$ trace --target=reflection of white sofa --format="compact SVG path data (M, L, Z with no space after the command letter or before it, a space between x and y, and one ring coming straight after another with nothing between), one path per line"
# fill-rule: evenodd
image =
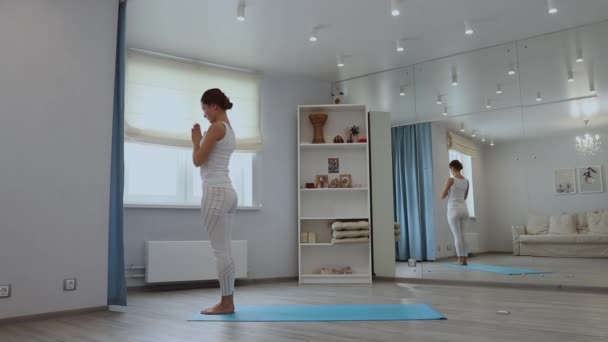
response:
M530 215L526 226L512 226L513 243L513 255L560 257L608 258L608 209L595 210L573 214L564 214L549 216Z

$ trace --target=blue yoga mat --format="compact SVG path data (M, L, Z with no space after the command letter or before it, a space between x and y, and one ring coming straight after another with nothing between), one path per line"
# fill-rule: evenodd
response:
M215 321L238 322L314 322L337 321L392 321L415 320L436 320L446 318L426 304L389 304L387 305L305 305L265 306L238 306L236 313L227 315L208 315L196 314L189 321Z
M488 272L507 275L535 274L544 274L549 272L533 270L516 268L495 266L488 265L474 264L465 265L449 264L445 265L449 267L470 270L474 270L479 271Z

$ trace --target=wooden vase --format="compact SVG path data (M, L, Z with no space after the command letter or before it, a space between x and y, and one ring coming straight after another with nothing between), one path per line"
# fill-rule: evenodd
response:
M324 134L323 129L328 117L328 115L324 113L314 113L309 115L309 119L314 129L314 134L312 143L325 143Z

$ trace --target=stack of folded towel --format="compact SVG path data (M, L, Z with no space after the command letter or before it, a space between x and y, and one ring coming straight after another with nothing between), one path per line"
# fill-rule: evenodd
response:
M399 240L401 237L401 225L397 222L395 222L394 225L394 227L395 241L399 241Z
M331 243L335 244L356 243L364 243L370 241L370 229L368 221L361 221L347 222L337 221L332 224L333 236Z

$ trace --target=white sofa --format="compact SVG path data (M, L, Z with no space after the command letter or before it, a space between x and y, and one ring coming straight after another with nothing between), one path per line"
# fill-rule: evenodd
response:
M608 209L594 210L572 214L562 214L550 216L530 215L526 226L512 226L513 246L513 254L527 256L564 257L608 258Z

